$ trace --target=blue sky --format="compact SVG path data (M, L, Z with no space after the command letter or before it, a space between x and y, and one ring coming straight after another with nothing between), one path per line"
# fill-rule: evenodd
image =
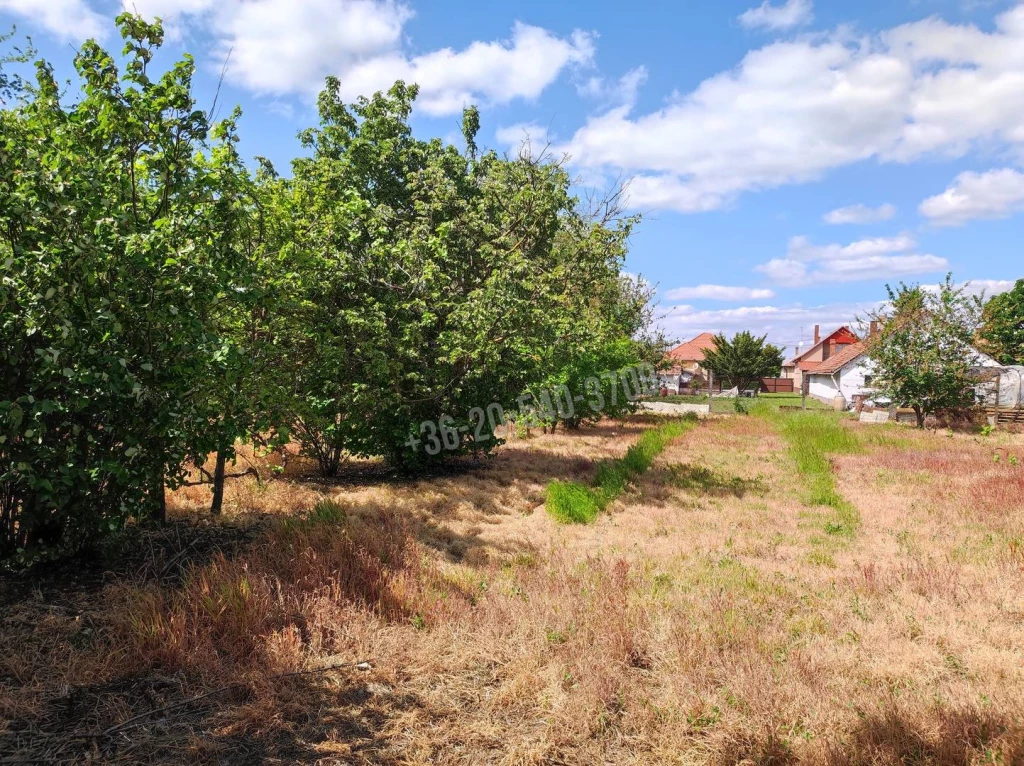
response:
M751 329L789 347L810 336L814 323L830 328L849 321L882 298L886 281L938 282L946 272L992 294L1024 275L1024 3L1007 0L917 0L909 2L810 0L704 0L688 2L484 3L461 0L135 0L128 4L147 16L163 16L169 37L159 64L188 51L198 58L200 106L209 105L227 53L231 50L221 104L243 106L242 150L270 157L283 171L298 149L295 133L315 122L314 99L325 74L337 74L348 97L387 87L396 77L420 83L421 95L414 118L416 133L457 140L461 106L474 102L482 108L482 141L498 149L514 149L525 136L566 156L582 183L608 188L618 178L629 179L630 205L645 217L633 241L627 269L658 285L660 322L678 339L704 331ZM68 78L74 45L90 35L119 50L112 22L119 0L0 0L0 30L14 25Z

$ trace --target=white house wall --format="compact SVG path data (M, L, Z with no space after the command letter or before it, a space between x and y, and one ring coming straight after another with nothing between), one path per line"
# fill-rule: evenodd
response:
M831 402L837 394L839 390L832 376L821 374L811 374L810 379L808 393L815 398L825 402Z
M809 388L810 395L825 402L831 402L837 394L842 394L848 404L852 404L854 395L870 395L873 391L865 379L873 374L874 364L868 357L863 356L853 360L832 375L824 374L811 374Z

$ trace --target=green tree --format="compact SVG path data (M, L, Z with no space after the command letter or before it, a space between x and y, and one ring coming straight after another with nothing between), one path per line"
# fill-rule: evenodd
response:
M293 180L281 183L285 191L281 252L295 278L288 309L281 312L278 339L292 371L293 432L329 477L348 455L382 456L399 467L410 468L447 455L495 446L489 423L477 442L469 411L496 402L509 410L523 391L539 386L557 367L557 351L573 338L565 327L579 328L586 320L587 292L579 286L617 284L629 224L608 227L584 214L570 190L571 180L559 163L523 152L511 159L477 148L478 115L470 108L464 118L466 153L438 140L415 139L408 124L417 88L398 83L388 91L346 105L339 97L339 82L331 77L319 99L320 126L301 135L312 156L293 162ZM466 427L455 448L433 457L416 444L422 424L445 416L452 417L452 428Z
M229 379L217 371L231 337L219 325L220 308L244 292L242 250L227 243L234 234L223 226L237 167L222 156L233 143L233 123L226 124L211 143L208 115L196 109L191 87L194 64L188 56L157 77L148 66L162 41L162 28L125 13L118 17L127 63L120 72L112 57L92 40L84 43L74 60L83 93L73 105L65 106L49 65L37 64L37 81L14 108L0 112L0 267L0 331L0 556L23 548L27 559L43 544L68 547L117 527L130 516L163 518L164 487L182 481L189 461L203 460L210 444L235 443L213 405L215 388L223 401Z
M982 314L982 324L979 334L982 344L982 348L1000 363L1006 365L1024 365L1024 278L1016 281L1014 288L991 298L984 306Z
M756 337L746 330L734 335L731 341L720 333L715 338L715 347L706 351L703 366L717 377L742 390L749 388L765 377L775 377L779 375L784 356L782 350L775 346L766 342L766 335Z
M0 55L0 106L20 97L24 94L24 84L20 76L4 71L4 66L12 64L22 64L32 61L35 55L35 51L30 45L24 50L14 47L10 53ZM15 29L5 34L0 34L0 46L6 43L15 35Z
M973 369L978 364L978 356L973 346L980 322L981 301L953 284L951 274L935 291L901 283L896 287L887 286L888 305L868 316L881 328L868 341L868 353L875 367L874 387L880 397L889 398L894 404L913 408L919 428L923 428L927 416L940 411L973 405L976 379Z

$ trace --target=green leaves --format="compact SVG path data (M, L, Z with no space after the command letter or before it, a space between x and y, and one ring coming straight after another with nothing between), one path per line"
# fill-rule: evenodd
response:
M161 27L126 14L118 17L129 59L123 72L95 42L84 43L75 60L83 91L71 105L63 104L49 65L37 65L37 84L17 107L0 112L0 263L0 435L0 553L41 544L69 548L131 515L142 517L159 506L163 485L182 477L187 458L205 454L214 445L248 432L250 420L233 418L225 432L221 391L238 389L226 374L224 346L241 320L226 320L234 312L247 312L248 268L241 268L255 243L247 228L256 206L243 198L252 182L232 149L233 125L220 130L220 143L208 144L208 116L195 108L191 92L192 61L187 58L157 77L147 70L162 39Z
M1001 365L1024 365L1024 279L1018 279L1013 289L993 297L984 305L982 323L979 335L984 345L984 350L992 355Z
M706 350L703 366L720 379L726 381L742 390L757 384L761 378L778 376L783 360L783 350L765 342L766 336L756 337L746 330L735 335L730 342L722 333L715 337L715 348Z
M936 291L923 289L919 285L888 287L889 305L869 316L881 329L868 340L869 355L875 367L874 387L880 397L891 399L895 404L914 408L919 426L923 427L925 416L941 410L961 408L973 404L976 377L972 370L979 360L973 345L980 321L981 301L953 285L951 274Z

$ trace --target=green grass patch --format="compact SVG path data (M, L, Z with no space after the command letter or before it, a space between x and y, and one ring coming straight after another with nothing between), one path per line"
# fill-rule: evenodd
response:
M831 536L852 537L860 523L859 512L837 492L829 455L851 453L860 450L860 445L854 433L843 426L839 415L826 412L797 411L762 411L758 414L766 415L776 426L788 445L790 454L806 487L805 503L815 506L825 506L834 510L824 522L824 531Z
M553 518L562 523L590 523L620 494L625 490L630 481L649 469L657 455L661 453L670 442L686 433L699 422L696 415L689 415L680 419L671 421L643 433L636 443L630 446L624 457L599 464L593 487L574 482L553 481L548 485L546 493L546 508Z
M549 513L560 523L591 523L597 516L603 507L597 492L590 488L574 482L553 481L547 486L546 501L546 507Z

